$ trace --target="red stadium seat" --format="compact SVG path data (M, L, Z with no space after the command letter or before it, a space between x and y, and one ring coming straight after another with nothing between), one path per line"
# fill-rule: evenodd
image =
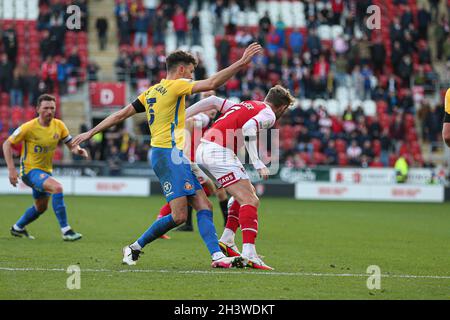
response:
M346 151L347 146L346 141L341 139L337 139L335 143L336 151L339 153L345 153Z
M338 165L341 166L347 166L348 162L347 155L345 153L341 152L339 153L338 154Z
M311 141L313 145L313 150L316 152L320 152L321 148L322 148L322 144L320 140L315 138L311 139Z
M380 140L374 140L372 144L373 144L373 149L375 156L380 156L381 152L381 144Z

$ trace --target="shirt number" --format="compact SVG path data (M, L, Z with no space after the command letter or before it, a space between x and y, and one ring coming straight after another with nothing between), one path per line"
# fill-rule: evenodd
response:
M148 98L147 101L147 103L149 107L148 111L149 115L149 125L151 126L153 124L155 117L155 113L153 109L153 107L156 102L156 98Z

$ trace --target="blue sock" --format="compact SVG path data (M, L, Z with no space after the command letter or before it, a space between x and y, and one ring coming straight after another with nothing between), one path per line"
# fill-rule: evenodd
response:
M137 241L139 245L143 248L147 244L157 239L164 234L175 227L176 227L176 223L175 223L171 214L170 214L160 219L155 221L142 235Z
M212 211L208 210L201 210L197 212L197 220L199 232L211 255L216 252L221 252L218 241L216 230L213 221L213 215Z
M22 229L27 225L29 224L38 218L42 213L39 213L36 209L34 205L33 206L26 210L26 211L23 215L16 223L17 226Z
M62 193L57 193L59 194L53 194L52 199L52 205L56 216L61 228L64 228L68 226L67 219L66 207L65 206L63 195Z

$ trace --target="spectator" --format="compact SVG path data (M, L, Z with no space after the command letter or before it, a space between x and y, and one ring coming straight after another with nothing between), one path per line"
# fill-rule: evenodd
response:
M63 57L58 63L57 66L57 79L59 86L59 94L63 95L66 94L67 90L67 82L69 74L69 67L68 67L66 58Z
M124 10L120 10L119 13L118 20L119 40L119 45L127 45L130 43L131 31L130 21L130 17L128 12Z
M96 21L96 26L98 38L99 45L99 49L102 51L106 50L107 45L108 33L108 20L104 17L98 17Z
M118 81L122 82L126 80L127 70L131 69L131 61L129 56L126 51L121 51L119 58L116 60L115 64L117 79Z
M304 43L304 39L302 33L301 33L299 28L294 28L293 32L290 34L289 39L289 46L292 51L293 54L300 55L302 54L302 50Z
M386 51L383 43L381 39L379 39L372 45L371 50L371 60L373 61L374 71L379 74L383 73L383 68L385 64L386 56Z
M225 9L225 5L223 0L216 0L212 7L212 10L214 14L215 20L214 31L215 29L215 34L219 35L223 35L224 33L224 29L223 12Z
M410 81L413 70L412 61L411 63L411 58L409 55L405 55L402 59L399 65L398 70L398 75L402 80L402 87L409 87L410 85Z
M108 165L109 169L109 174L112 176L119 176L121 172L121 162L119 150L116 145L112 144L110 144L109 148L109 152L107 158Z
M50 55L42 65L41 74L42 80L44 81L45 85L45 86L49 92L55 92L55 85L57 81L58 71L57 65L53 58Z
M25 78L27 97L28 95L28 105L30 105L35 106L37 103L37 99L39 95L39 85L40 79L39 74L37 70L32 69Z
M313 58L314 59L318 57L322 49L322 47L320 39L317 35L317 30L312 28L309 32L307 40L307 46Z
M346 153L350 164L354 166L359 166L361 165L360 158L362 151L361 147L359 147L356 140L352 140L351 143L351 144L347 149Z
M23 106L23 97L25 90L25 84L23 76L20 72L19 69L16 68L13 73L13 77L11 82L10 99L10 104L13 106Z
M218 46L218 50L220 66L222 69L230 64L229 57L231 47L229 42L224 36L220 41Z
M6 54L7 53L4 53L0 55L0 92L9 92L11 88L11 80L13 76L13 67Z
M431 16L429 12L423 7L420 7L418 11L417 11L418 31L419 39L422 39L427 40L428 38L428 29L429 25L431 22Z
M436 51L437 51L436 55L438 60L442 60L443 56L443 49L444 43L448 38L449 33L450 35L450 27L448 22L448 18L442 17L439 23L437 23L435 29ZM444 56L444 60L449 58Z
M325 164L328 165L332 166L334 165L338 165L338 154L335 145L335 141L333 140L329 140L327 146L324 151L324 155L326 156Z
M188 31L188 22L185 14L180 6L177 6L175 14L172 19L177 40L177 47L179 47L186 44L186 34Z
M154 45L165 45L165 37L167 26L167 21L165 18L162 10L157 10L155 19L153 25L153 41Z
M97 74L100 69L99 65L94 61L90 61L88 65L87 64L88 81L92 81L93 82L98 81L98 76Z
M70 76L79 79L81 64L81 59L77 47L74 47L71 52L71 53L68 57L67 62Z
M239 17L240 9L238 5L235 0L230 0L228 4L229 16L229 22L227 26L227 33L233 36L236 32L236 26L239 21L238 22Z
M190 22L191 24L191 29L190 27L191 33L191 43L193 46L196 45L201 45L201 41L200 22L200 18L198 14L198 12L195 12Z
M17 56L18 47L17 40L17 35L15 30L13 26L3 32L3 44L4 50L13 69L15 69Z
M139 47L146 48L148 43L148 34L149 24L150 22L147 16L145 11L139 11L136 19L134 23L135 34L134 43L134 47L138 48Z
M266 35L268 34L271 29L272 24L269 16L269 12L267 11L265 11L264 15L259 21L259 27L262 32Z

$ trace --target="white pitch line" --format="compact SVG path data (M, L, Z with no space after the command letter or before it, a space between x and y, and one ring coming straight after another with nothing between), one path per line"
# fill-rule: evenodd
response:
M372 274L332 273L319 273L297 272L275 272L265 271L253 272L249 270L245 271L213 271L191 270L180 271L174 270L163 270L141 269L124 269L120 270L100 269L85 269L81 268L81 272L113 273L163 273L186 274L214 275L221 274L230 274L234 275L238 274L272 276L287 276L310 277L367 277ZM388 278L402 278L425 279L450 279L450 276L428 275L407 275L385 274L381 274L381 277ZM13 271L50 272L66 272L66 269L60 268L16 268L0 267L0 271Z

